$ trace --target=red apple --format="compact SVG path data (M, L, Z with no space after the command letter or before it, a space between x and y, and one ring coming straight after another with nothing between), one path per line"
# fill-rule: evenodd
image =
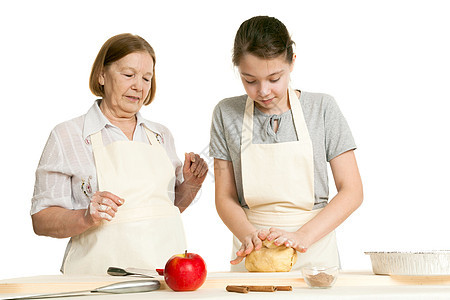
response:
M200 255L193 253L188 253L185 250L185 253L172 256L166 263L164 271L164 277L165 281L170 288L175 291L192 291L198 289L205 282L207 273L205 262Z

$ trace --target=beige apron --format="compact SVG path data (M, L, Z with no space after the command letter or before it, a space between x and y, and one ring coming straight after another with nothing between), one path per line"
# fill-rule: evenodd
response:
M145 128L150 144L131 141L118 141L104 147L101 132L91 135L91 139L97 172L99 191L108 191L125 199L125 203L121 206L112 221L103 221L100 225L72 238L67 250L62 269L64 274L82 274L105 275L108 267L113 266L126 268L131 267L150 269L163 268L168 259L174 254L183 253L186 248L184 230L179 210L169 198L168 192L173 190L175 178L175 171L164 149L158 142L152 132Z
M243 121L241 151L242 176L244 197L249 209L244 209L249 221L258 229L274 227L292 232L298 229L320 212L320 210L312 210L314 203L314 173L313 150L312 144L306 124L300 102L293 89L289 88L289 96L293 120L299 141L269 144L253 144L253 123L254 101L248 97ZM305 266L340 266L335 235L333 231L312 245L306 253L299 253L297 263L292 270L298 270ZM234 235L233 240L233 258L241 246L241 243ZM231 267L231 271L245 271L244 262Z

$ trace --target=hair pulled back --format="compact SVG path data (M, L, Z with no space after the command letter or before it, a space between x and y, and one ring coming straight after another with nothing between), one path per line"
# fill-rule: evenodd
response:
M251 54L264 59L272 59L280 56L281 55L285 55L286 60L290 65L293 60L293 45L295 44L292 40L286 27L283 23L274 17L262 16L255 16L243 22L236 33L234 44L232 60L234 66L239 66L241 58L246 54Z

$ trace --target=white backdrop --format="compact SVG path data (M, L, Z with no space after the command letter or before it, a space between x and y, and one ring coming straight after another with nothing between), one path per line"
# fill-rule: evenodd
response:
M156 73L158 86L156 101L141 111L146 118L165 124L173 133L180 158L186 151L203 152L208 147L211 116L215 104L223 98L245 93L230 61L234 35L241 22L255 15L274 15L286 24L296 43L297 62L291 77L294 86L305 91L329 93L334 96L351 127L358 146L356 153L365 189L365 202L337 231L343 269L370 269L370 261L363 251L450 249L450 241L448 237L450 200L447 189L449 185L448 134L450 127L450 105L448 89L450 81L449 7L442 1L221 1L42 1L3 1L0 5L1 57L1 124L0 189L1 193L0 228L0 279L41 274L57 274L67 241L37 236L33 233L29 212L34 182L34 173L49 133L56 124L85 113L95 98L88 89L88 76L95 56L106 39L118 33L129 32L141 35L154 46L157 57ZM215 212L213 176L208 176L199 198L183 215L189 250L204 256L210 271L227 270L231 251L231 235Z

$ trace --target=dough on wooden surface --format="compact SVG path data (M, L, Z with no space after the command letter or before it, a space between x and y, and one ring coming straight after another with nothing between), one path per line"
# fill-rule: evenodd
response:
M245 266L248 271L253 272L288 272L291 270L297 259L297 253L295 249L286 247L284 245L278 246L274 245L272 241L264 240L262 248L258 251L254 251L247 256L245 260Z

